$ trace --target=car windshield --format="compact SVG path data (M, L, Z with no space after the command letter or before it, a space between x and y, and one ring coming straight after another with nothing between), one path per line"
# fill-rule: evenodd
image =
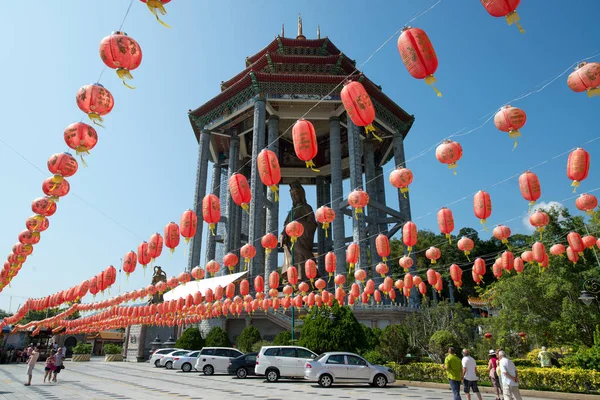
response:
M314 360L317 361L323 361L323 360L326 356L328 354L324 353L320 355Z

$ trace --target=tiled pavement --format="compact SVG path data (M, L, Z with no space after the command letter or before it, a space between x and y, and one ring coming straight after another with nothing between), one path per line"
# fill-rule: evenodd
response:
M269 384L261 378L251 378L241 380L227 376L215 376L207 377L195 372L191 373L153 368L147 363L136 364L128 363L107 363L99 360L84 363L65 362L66 369L59 374L59 382L55 384L42 384L44 363L39 363L34 370L32 386L26 388L23 384L26 377L26 364L0 365L0 399L42 399L46 400L71 399L81 400L86 399L170 399L174 398L189 399L209 399L282 400L286 399L301 400L323 397L327 399L373 399L382 400L399 398L427 400L439 400L452 399L451 391L447 390L409 387L394 385L381 389L366 386L352 387L348 386L325 389L315 384L301 381L281 381L275 384ZM488 400L495 399L494 395L484 394L483 399Z

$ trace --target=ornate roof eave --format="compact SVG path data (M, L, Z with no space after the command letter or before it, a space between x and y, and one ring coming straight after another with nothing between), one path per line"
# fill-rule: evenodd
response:
M341 52L336 46L331 43L327 37L322 39L303 39L287 38L278 36L264 48L252 56L246 58L246 65L249 66L255 62L265 54L269 52L283 52L284 47L300 47L321 48L325 51L323 55L340 54Z
M346 80L346 76L318 75L306 75L272 74L257 72L250 72L232 86L210 100L200 107L188 114L197 139L201 131L208 124L231 111L236 105L246 102L256 95L267 94L273 92L269 86L278 85L316 85L324 90L323 96L333 90L335 95L339 95L342 88L340 84ZM357 73L348 80L360 80L371 97L378 114L378 118L382 118L390 126L406 136L414 120L414 116L407 113L380 90L378 86L363 75ZM233 101L233 105L228 103Z

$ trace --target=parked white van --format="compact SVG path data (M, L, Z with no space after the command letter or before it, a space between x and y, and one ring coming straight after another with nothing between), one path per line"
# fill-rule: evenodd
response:
M245 354L234 348L218 347L204 347L201 351L196 361L195 368L197 371L201 371L206 375L212 375L215 373L227 374L228 367L230 359L238 357Z
M317 355L311 351L305 348L296 346L263 346L257 356L255 370L256 375L262 376L266 376L267 381L271 382L275 382L280 378L295 378L304 379L305 366L307 362L315 359Z

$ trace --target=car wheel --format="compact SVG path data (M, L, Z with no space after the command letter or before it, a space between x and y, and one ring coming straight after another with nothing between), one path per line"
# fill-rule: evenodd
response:
M187 363L183 364L181 368L183 372L190 372L192 368L191 364Z
M373 381L375 386L381 388L385 387L387 384L387 379L384 375L380 374L379 374L375 376L374 381Z
M154 362L154 366L157 368L161 367L160 366L160 360L157 360Z
M236 376L241 379L243 379L247 377L247 371L243 366L236 371Z
M173 365L172 361L168 361L165 365L166 369L172 369Z
M204 375L212 375L214 374L214 370L213 366L210 365L206 365L203 369L203 370Z
M279 372L275 369L270 369L266 371L266 377L267 381L273 383L278 381L279 377Z
M326 387L326 388L331 386L333 382L333 380L331 376L327 374L324 374L319 378L318 383L321 387Z

